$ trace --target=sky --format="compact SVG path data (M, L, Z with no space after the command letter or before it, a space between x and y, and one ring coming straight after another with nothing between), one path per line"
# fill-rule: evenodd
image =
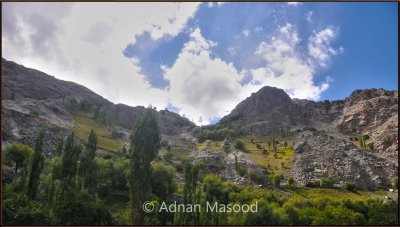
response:
M303 3L196 3L118 3L2 3L2 57L28 67L37 69L63 80L73 81L85 86L114 103L121 103L133 106L153 106L159 109L168 109L188 118L198 125L213 124L226 115L241 101L264 86L271 86L283 89L293 98L309 99L314 101L343 99L356 89L383 88L390 90L398 90L398 10L396 2L372 3L319 3L315 2Z

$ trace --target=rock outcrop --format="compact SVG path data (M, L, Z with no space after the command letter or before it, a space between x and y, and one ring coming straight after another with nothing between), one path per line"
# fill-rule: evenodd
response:
M338 185L348 182L355 183L360 189L367 189L388 188L391 184L391 179L398 175L398 165L397 161L378 156L372 153L361 150L351 143L344 140L331 139L326 137L309 135L301 143L296 146L293 165L291 170L291 174L294 178L295 182L300 186L304 186L309 183L329 177L333 177Z
M292 99L281 89L266 86L250 96L236 106L230 114L221 119L220 124L228 124L240 126L250 134L266 135L271 134L290 126L292 129L308 127L314 127L321 130L343 133L355 136L368 134L371 138L368 142L373 144L375 150L382 154L396 158L398 157L398 91L387 91L383 89L376 89L356 90L349 97L344 100L314 102L308 100Z
M57 142L66 132L74 127L73 114L77 112L83 112L89 115L93 115L98 114L96 120L100 123L109 126L121 127L130 131L145 109L141 106L133 107L121 104L114 104L98 95L89 89L76 83L60 80L37 70L24 67L13 62L2 59L1 65L2 71L2 144L5 145L12 141L16 141L32 145L38 129L43 128L52 133L47 140L52 151ZM166 110L158 111L160 130L163 135L177 135L191 130L195 124L175 113Z

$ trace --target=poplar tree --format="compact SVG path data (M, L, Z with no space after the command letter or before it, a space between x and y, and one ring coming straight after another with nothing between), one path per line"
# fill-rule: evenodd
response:
M44 146L44 137L45 133L43 129L41 130L40 130L35 142L34 153L29 178L27 195L32 199L36 199L37 190L39 183L39 178L44 166L44 158L43 154Z
M155 110L147 108L140 119L139 119L134 128L131 137L130 167L129 176L130 198L130 205L131 215L130 215L132 224L143 224L144 220L145 214L142 208L143 203L148 199L149 193L151 190L151 161L155 159L160 147L160 133L158 123L158 121Z
M84 188L88 189L88 191L92 193L96 193L97 187L97 168L96 164L94 160L95 156L95 152L97 148L97 137L93 129L92 129L89 136L87 145L83 155L82 156L79 169L82 177L83 179L83 184Z
M74 140L74 133L72 132L67 138L64 150L64 154L62 159L61 174L61 193L63 198L61 199L65 199L64 197L66 192L72 188L73 189L75 185L75 177L77 173L78 164L79 156L82 150L82 149L81 145L75 143Z

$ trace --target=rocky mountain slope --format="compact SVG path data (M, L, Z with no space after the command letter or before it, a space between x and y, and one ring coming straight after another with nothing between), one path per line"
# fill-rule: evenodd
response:
M49 147L54 148L57 138L60 138L76 126L73 120L74 113L84 113L92 117L101 124L108 126L112 128L119 127L127 130L131 130L136 121L141 115L145 108L141 106L133 107L121 104L114 104L98 95L84 86L71 82L60 80L37 70L24 67L13 62L2 59L2 143L6 144L11 141L17 141L32 144L34 140L35 134L39 128L45 128L50 132L51 138L48 138ZM162 110L158 112L161 133L165 135L178 135L184 132L190 131L195 125L187 119L167 110Z
M342 182L353 182L361 189L388 188L392 178L398 175L398 91L387 91L383 89L356 90L345 100L315 102L307 100L292 99L281 89L270 87L264 87L237 105L230 114L221 119L217 126L236 126L248 133L244 139L248 151L241 151L234 148L234 141L230 140L228 152L222 145L226 142L218 141L205 141L206 145L204 149L199 148L201 144L192 137L195 125L187 119L167 110L158 111L159 123L162 136L172 148L173 160L189 159L196 163L204 163L206 172L215 174L240 184L264 187L271 183L266 176L271 173L278 172L291 175L300 187L331 176ZM140 106L134 107L121 104L113 104L90 90L76 83L59 80L42 72L19 65L13 62L2 59L2 147L14 141L33 146L37 131L41 128L47 129L45 148L47 153L51 157L59 138L64 138L71 131L76 132L78 137L83 140L87 137L89 130L94 127L99 136L99 153L103 154L110 149L118 152L122 144L129 144L129 135L133 126L146 108ZM281 140L281 150L284 143L294 145L294 152L274 151L263 152L255 147L257 143L263 147L269 147L274 138ZM372 148L362 149L357 145L362 135L369 135L368 144L372 144ZM238 175L238 165L249 171L245 174ZM258 138L253 144L251 137ZM285 136L280 135L282 131L286 131ZM212 148L216 143L221 144ZM162 152L167 152L166 147Z
M394 157L398 157L398 91L387 91L383 89L375 89L357 90L344 100L315 102L307 100L292 99L281 89L270 87L264 87L237 105L235 109L228 115L221 119L221 124L241 126L250 134L266 135L271 134L282 128L289 127L293 129L301 129L305 127L313 127L322 130L356 136L367 134L372 138L367 142L374 144L374 148L377 152Z

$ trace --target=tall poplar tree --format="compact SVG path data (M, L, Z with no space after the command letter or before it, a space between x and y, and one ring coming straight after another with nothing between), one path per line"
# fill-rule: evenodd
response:
M40 130L35 142L34 153L29 178L27 195L32 199L36 199L37 190L39 183L39 178L44 166L44 158L43 154L44 148L44 137L45 133L43 129L41 130Z
M160 145L160 133L158 124L158 120L156 115L156 111L151 108L147 108L140 119L139 119L134 128L131 137L130 168L129 176L130 196L130 203L131 215L130 215L132 224L144 224L144 220L145 214L142 208L143 203L148 199L149 192L151 192L151 161L156 158Z
M61 188L62 200L67 199L64 197L66 192L71 189L74 189L75 185L75 177L77 173L79 156L82 150L82 148L80 144L76 144L74 141L74 133L72 132L68 137L64 148L64 152L62 160L61 173Z
M79 170L81 175L83 179L83 184L84 188L88 189L88 191L92 193L96 193L97 187L97 168L96 164L94 160L97 147L97 137L93 129L92 129L89 136L87 145L83 155L82 154Z

